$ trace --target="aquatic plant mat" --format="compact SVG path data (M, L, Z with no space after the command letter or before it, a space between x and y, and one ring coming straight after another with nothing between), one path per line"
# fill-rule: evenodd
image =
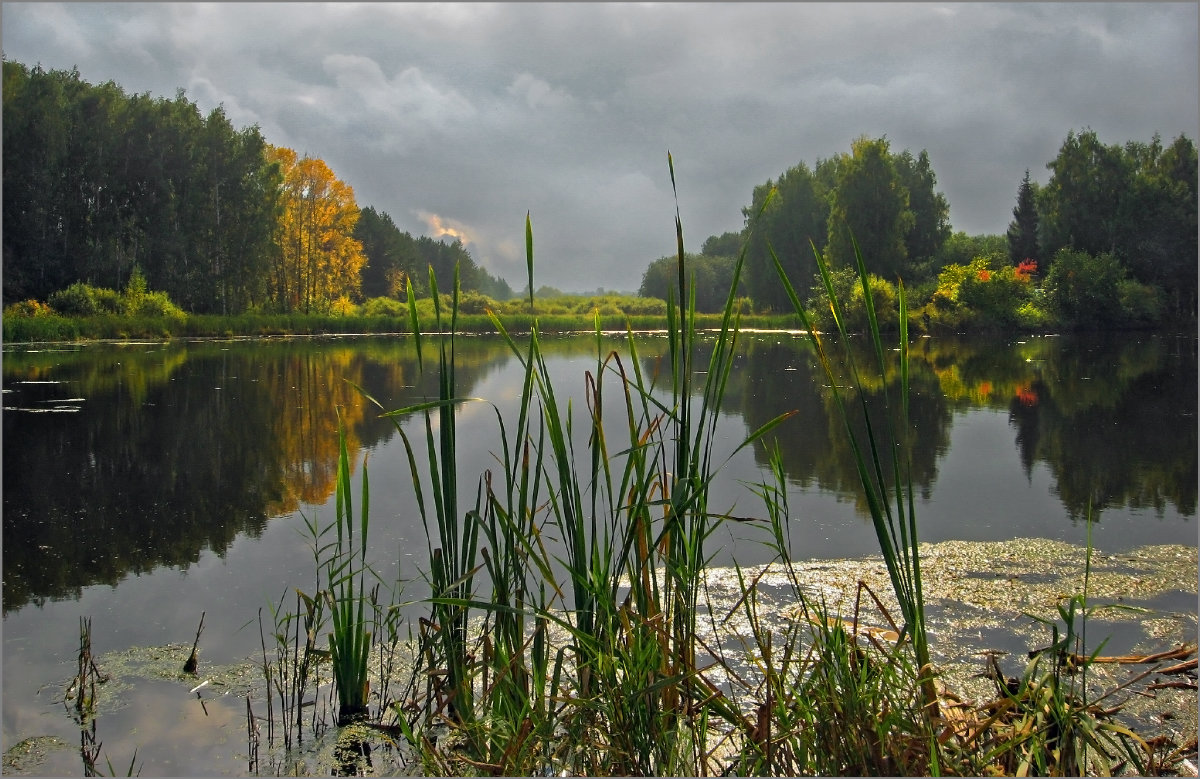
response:
M1092 551L1090 586L1095 603L1119 606L1094 613L1089 633L1094 641L1112 639L1088 668L1089 701L1118 690L1097 705L1157 750L1160 775L1194 775L1198 706L1195 673L1197 549L1178 546L1149 546L1118 554ZM1049 631L1030 615L1052 615L1063 597L1080 588L1086 548L1044 539L1018 539L1005 542L948 542L921 545L933 659L940 672L941 705L948 720L970 728L998 697L994 667L1011 680L1029 660L1029 652L1046 646ZM175 684L181 697L199 697L211 706L244 707L247 697L261 710L264 696L258 659L221 667L201 662L197 675L182 673L190 646L178 644L105 653L94 661L108 679L97 687L95 702L97 718L133 704L141 683ZM260 773L374 774L414 773L421 770L419 762L403 748L396 726L362 723L334 728L328 673L319 680L316 698L323 699L329 724L293 750L269 749L263 737L259 755L248 755L251 747L227 745L247 758L255 757ZM801 561L790 564L808 598L825 601L831 619L841 616L850 625L856 600L861 600L857 630L862 644L893 639L888 622L872 599L862 605L860 581L876 595L884 609L894 613L895 605L881 556L857 559ZM742 570L742 581L755 581L759 625L780 634L802 617L782 565L777 563ZM704 577L710 610L725 619L719 637L703 629L702 640L734 650L740 637L749 641L750 626L734 607L745 591L734 568L709 568ZM79 749L56 736L32 734L5 750L3 772L10 775L38 775L49 753ZM753 676L753 668L732 663L729 672ZM406 675L412 668L406 662L396 673ZM726 652L727 660L737 661L737 650ZM384 686L372 673L372 689ZM60 689L69 690L72 680L63 679Z
M951 541L920 546L930 624L931 648L944 681L961 696L989 695L995 690L983 676L985 651L1021 655L1011 662L1024 665L1028 652L1047 644L1048 631L1030 615L1052 616L1059 602L1082 587L1086 548L1052 540L1027 538L1000 542ZM1096 643L1116 633L1090 672L1103 673L1102 665L1113 666L1114 676L1131 675L1133 663L1103 663L1103 656L1121 655L1130 658L1196 644L1197 549L1181 546L1146 546L1113 556L1093 549L1091 567L1091 601L1102 606L1113 605L1093 616L1089 633ZM894 606L885 566L878 556L859 559L792 562L804 587L827 602L832 610L852 611L859 581L868 585L890 611ZM715 569L709 573L709 591L716 601L741 595L731 569ZM780 565L772 565L744 571L749 579L763 567L780 569L760 578L759 589L767 593L777 581L780 592L787 592ZM1191 715L1190 731L1195 734L1196 692L1193 687L1183 715ZM794 616L791 605L782 604L776 613L781 621ZM1187 733L1186 721L1178 725ZM1135 696L1151 702L1154 697Z
M1086 685L1090 712L1140 736L1152 752L1145 766L1156 775L1196 775L1197 729L1197 550L1188 546L1146 546L1115 555L1091 550L1089 650L1102 646L1087 666ZM1087 548L1047 539L1028 538L999 542L953 541L920 545L932 661L937 669L943 723L978 726L988 718L979 714L995 709L999 682L1013 685L1029 662L1049 650L1050 630L1037 618L1052 615L1070 595L1082 589ZM896 638L882 612L896 613L897 606L881 556L858 559L792 562L791 566L807 598L827 604L830 619L840 619L845 627L853 625L862 643ZM779 563L742 570L742 580L757 580L759 619L781 631L789 620L803 618L803 611L790 601L790 578ZM707 591L715 608L742 596L743 586L732 569L712 569L707 574ZM880 608L864 606L863 585L876 595ZM743 620L726 623L732 631L749 631ZM1086 658L1067 654L1072 673ZM771 592L778 592L784 599L771 603Z

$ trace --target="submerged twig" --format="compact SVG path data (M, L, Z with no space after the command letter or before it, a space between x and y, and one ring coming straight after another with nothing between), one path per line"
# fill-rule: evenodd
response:
M1173 649L1151 654L1141 655L1099 656L1091 657L1075 654L1068 655L1068 660L1076 664L1089 663L1122 664L1148 664L1166 660L1184 660L1196 653L1196 646L1192 644L1185 644ZM1196 668L1196 659L1192 657L1190 661L1170 667L1177 670L1165 670L1161 672L1168 673L1181 672L1187 670ZM1033 656L1034 652L1029 653Z

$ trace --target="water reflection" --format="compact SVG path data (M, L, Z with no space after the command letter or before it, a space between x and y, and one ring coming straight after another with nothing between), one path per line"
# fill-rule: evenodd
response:
M85 347L68 351L6 350L4 362L4 612L49 599L78 598L81 588L166 566L187 568L207 548L221 555L240 534L258 538L269 519L327 499L333 493L339 415L353 451L394 446L395 429L352 385L362 386L390 410L436 395L436 378L419 373L411 341L394 337ZM899 438L913 464L913 480L923 501L956 487L937 483L950 453L953 427L967 414L1005 414L1026 480L1046 467L1067 518L1124 507L1195 516L1197 483L1196 338L1064 337L1003 341L933 338L913 342L909 426ZM798 492L821 491L858 501L857 475L828 387L804 338L774 335L744 337L729 382L725 408L751 431L785 410L797 412L771 439L756 445L752 457L760 467L777 444L789 482ZM511 354L497 339L463 338L457 347L459 392L471 396L486 379L488 393L521 378ZM596 349L593 338L561 338L547 342L546 353L576 391ZM886 380L868 380L862 398L878 423L885 391L895 399L899 380L892 369ZM494 414L476 414L458 428L465 440L491 440ZM665 339L647 338L639 349L647 376L660 371ZM998 457L994 450L953 455L978 458ZM48 409L78 409L70 413L32 413ZM386 479L372 479L374 489L386 489Z
M128 574L139 574L160 566L185 566L195 562L204 548L222 554L240 533L257 538L269 518L294 511L303 503L322 503L334 490L338 417L345 423L350 448L370 447L395 433L391 422L380 420L353 385L376 388L380 401L401 405L437 389L431 377L419 378L412 344L381 340L324 342L282 341L247 344L200 344L128 347L95 346L72 352L8 352L4 361L4 611L49 598L78 597L81 587L99 583L114 585ZM460 350L459 382L466 389L504 355L494 349L470 343ZM75 414L29 413L63 397L84 398Z
M1197 485L1197 438L1196 415L1197 381L1196 343L1194 339L1142 339L1116 344L1093 340L1043 339L1042 349L1028 356L1029 371L1013 383L1007 409L1023 464L1028 470L1037 462L1045 462L1053 473L1059 497L1072 518L1085 518L1089 503L1097 513L1111 507L1151 508L1161 515L1169 505L1185 516L1195 516Z
M981 338L924 338L913 343L910 364L910 426L901 440L911 461L913 484L927 500L937 477L938 464L947 453L954 414L977 409L1006 410L1027 478L1037 463L1044 463L1054 476L1057 494L1071 519L1084 519L1091 504L1094 519L1110 508L1155 509L1160 515L1169 505L1184 516L1195 516L1197 483L1196 338L1147 336L1082 335L1069 337L1032 337L1015 342ZM857 496L857 478L852 456L834 408L833 394L807 343L799 339L752 343L748 350L740 410L752 429L791 407L799 410L798 421L778 443L788 476L798 484ZM884 425L879 413L886 392L896 399L900 380L893 364L887 374L887 386L876 376L865 376L862 397L878 430ZM874 357L864 342L853 344L858 365L874 365ZM766 463L767 444L755 447L759 464ZM859 401L859 395L843 391L848 403ZM891 473L890 461L884 459L884 473Z
M757 461L765 466L771 446L777 443L788 478L801 487L815 487L860 499L856 464L835 401L834 394L806 339L752 343L747 351L741 412L751 428L756 428L778 414L794 408L798 413L782 435L755 447ZM911 463L913 485L927 498L937 477L937 463L948 447L951 414L945 397L938 390L936 378L921 360L915 360L910 375L910 423L908 429L896 433ZM838 383L845 404L865 403L874 429L882 432L888 423L883 414L885 395L894 401L900 396L897 356L891 354L894 363L888 367L886 387L881 378L864 375L862 397L848 388L853 385L846 370ZM872 355L855 343L856 358L862 366L871 365ZM892 473L891 452L884 447L882 465L885 473ZM855 435L865 441L866 427L856 414ZM858 504L859 511L866 514L865 504Z

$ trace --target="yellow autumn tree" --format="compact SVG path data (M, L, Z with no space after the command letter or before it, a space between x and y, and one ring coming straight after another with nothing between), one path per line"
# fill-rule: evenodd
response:
M283 177L281 200L284 206L279 225L276 258L271 280L271 293L274 304L282 310L327 313L358 296L365 258L361 242L353 237L359 214L352 187L337 178L323 160L306 156L300 158L294 150L283 147L269 147L270 160L278 163Z

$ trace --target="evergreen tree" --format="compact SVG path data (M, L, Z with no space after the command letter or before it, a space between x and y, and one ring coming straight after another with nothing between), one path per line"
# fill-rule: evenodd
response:
M1018 191L1017 205L1013 210L1014 219L1007 230L1007 237L1010 261L1015 266L1027 259L1040 263L1040 254L1038 242L1038 217L1036 203L1036 185L1031 180L1028 168Z
M406 284L410 280L417 294L423 294L426 290L428 275L419 258L415 240L409 233L400 231L388 213L378 211L372 206L361 210L359 220L355 228L355 238L362 242L366 263L362 270L362 294L364 298L387 297L404 300Z

